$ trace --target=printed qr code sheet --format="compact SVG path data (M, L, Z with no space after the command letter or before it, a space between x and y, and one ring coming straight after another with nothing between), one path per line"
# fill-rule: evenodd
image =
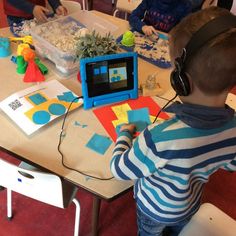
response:
M53 120L63 115L67 110L71 103L77 96L58 81L56 80L52 80L48 82L44 82L15 93L0 102L0 108L28 135L30 135L45 125L49 123ZM77 100L71 106L71 111L83 104Z
M18 99L15 99L14 101L9 104L9 106L11 109L15 111L17 109L23 105Z

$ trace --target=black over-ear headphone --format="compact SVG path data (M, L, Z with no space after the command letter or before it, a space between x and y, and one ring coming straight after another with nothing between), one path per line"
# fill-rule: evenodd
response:
M191 92L190 84L188 79L188 75L186 74L185 69L186 64L200 48L212 39L216 37L216 36L225 32L232 28L236 28L236 16L232 15L225 15L213 19L201 27L198 31L194 33L192 37L187 44L185 48L183 48L182 55L176 58L174 63L175 67L170 76L170 81L172 87L178 95L183 96L188 96Z

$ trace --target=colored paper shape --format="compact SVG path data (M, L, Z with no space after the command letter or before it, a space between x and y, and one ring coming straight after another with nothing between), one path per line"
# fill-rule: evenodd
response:
M81 122L75 121L74 124L76 126L80 126L82 128L86 128L88 125L80 123Z
M56 103L51 104L48 108L49 112L54 115L63 115L66 111L66 107L64 105Z
M123 124L127 124L128 123L128 119L126 120L116 120L112 121L113 126L116 128L118 126L122 125Z
M34 103L32 104L38 105L47 101L47 99L43 96L41 95L43 94L37 93L35 94L34 94L28 97L28 99L32 102Z
M137 133L138 132L141 132L143 130L150 124L151 124L149 115L149 111L148 108L140 108L142 109L132 110L128 111L128 119L129 123L135 124Z
M86 145L86 147L87 147L96 152L100 154L104 155L104 154L107 150L111 144L112 142L110 138L109 137L100 135L95 133Z
M47 124L50 120L50 114L46 111L37 111L33 114L32 121L36 124L40 125Z
M58 95L57 98L61 101L71 102L77 97L75 96L74 96L72 92L64 92L63 95ZM74 102L78 102L78 99L74 101Z
M26 82L40 82L45 81L45 79L37 65L34 61L35 60L30 60L29 62L28 60L28 65L26 71L23 81Z
M124 116L122 112L120 113L116 113L112 110L118 105L122 105L127 104L130 108L131 109L140 109L146 107L149 109L150 116L151 116L155 117L159 111L161 109L160 108L156 102L150 97L147 96L143 97L141 96L137 99L132 99L115 104L99 107L93 110L94 113L105 129L114 142L116 141L117 136L116 129L113 124L113 121L118 120L118 117L115 115L117 114L122 117ZM159 116L160 119L168 119L169 117L165 112L161 112Z
M115 114L118 119L119 120L123 120L127 122L128 120L127 111L131 110L131 109L128 103L124 103L124 104L112 106L111 108L112 110Z

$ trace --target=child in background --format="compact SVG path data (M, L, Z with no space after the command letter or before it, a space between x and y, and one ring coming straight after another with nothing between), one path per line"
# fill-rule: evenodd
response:
M227 9L232 12L235 16L236 14L236 0L205 0L203 4L203 7L201 8L204 8L212 6L216 6L221 7Z
M131 14L129 18L129 22L132 29L145 34L149 36L154 33L155 34L157 30L164 32L168 32L178 23L179 23L182 18L189 14L192 10L191 3L187 0L143 0L140 4Z
M220 168L229 171L236 171L236 116L234 110L225 104L228 93L236 83L236 62L235 58L236 52L236 26L212 38L195 50L188 61L182 57L183 67L182 72L189 84L189 92L179 97L182 103L175 102L165 110L176 115L163 123L149 125L133 142L133 136L135 129L134 124L126 124L121 127L115 146L111 163L111 170L115 178L122 180L135 180L134 187L134 196L137 206L138 236L161 236L164 230L168 230L174 235L178 235L182 228L199 208L204 185L208 181L210 176ZM170 33L170 53L172 61L181 57L187 44L195 33L203 26L215 18L231 15L230 11L216 7L210 7L196 12L183 19Z
M30 20L28 19L36 18L38 22L43 22L47 20L47 16L46 16L49 12L49 10L45 7L46 5L46 0L3 0L3 5L4 11L7 16L7 18L9 26L11 26L15 23L17 24L25 20ZM63 7L59 0L48 0L49 3L52 8L55 12L56 14L61 15L66 15L68 10L64 7Z
M190 1L192 5L192 10L193 12L201 9L202 3L203 5L204 0L190 0Z

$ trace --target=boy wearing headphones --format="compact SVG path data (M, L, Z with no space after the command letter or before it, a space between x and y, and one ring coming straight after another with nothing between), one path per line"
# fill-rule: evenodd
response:
M123 125L120 130L111 161L111 170L115 178L123 180L134 180L134 196L137 206L138 236L152 236L162 235L165 230L169 231L170 235L178 235L182 228L199 208L204 185L212 174L221 168L230 171L236 171L236 116L234 110L225 104L228 93L236 83L236 62L235 58L236 52L236 17L223 8L212 7L193 13L182 20L170 33L170 49L171 57L175 67L171 75L171 84L182 102L174 103L165 110L175 114L172 118L161 123L149 125L134 141L133 136L136 127L132 124Z

